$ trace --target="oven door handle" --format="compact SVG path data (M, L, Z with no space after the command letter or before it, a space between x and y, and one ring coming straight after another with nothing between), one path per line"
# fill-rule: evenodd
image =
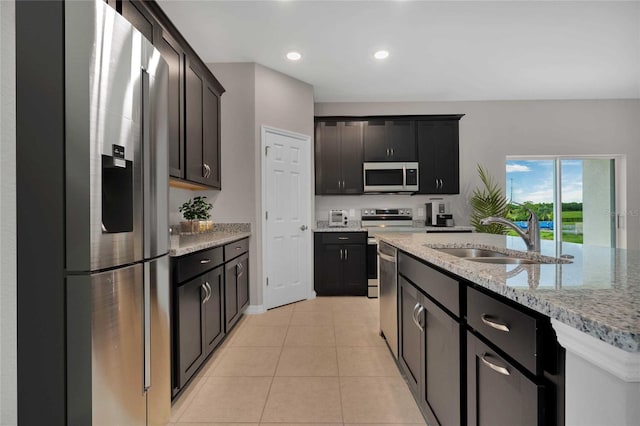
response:
M379 250L377 250L377 254L379 255L381 259L391 262L396 263L396 258L393 256L388 255L383 253Z

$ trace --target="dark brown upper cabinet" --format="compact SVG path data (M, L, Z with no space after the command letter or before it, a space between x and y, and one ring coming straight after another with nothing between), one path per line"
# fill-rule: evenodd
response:
M331 194L363 194L363 123L359 121L326 121L328 122L316 122L315 154L316 166L316 194L320 195Z
M208 76L203 64L194 58L188 56L186 62L186 175L187 180L220 189L220 151L219 112L220 94L218 89Z
M418 143L419 175L419 194L459 194L459 141L458 120L444 120L442 121L421 121L417 123Z
M156 45L155 34L155 29L158 25L157 21L144 3L140 1L122 0L121 3L121 15L126 19L153 44Z
M160 8L155 1L127 0L109 0L109 2L147 38L157 47L169 66L169 171L171 177L197 185L186 185L195 188L202 186L221 189L220 150L220 99L225 90L215 77Z
M365 123L364 134L364 162L398 162L417 161L415 120L391 120L379 119L377 120L370 120Z
M171 101L168 106L169 120L169 161L170 175L177 178L185 179L184 134L184 84L185 53L182 47L168 31L161 29L157 41L156 46L168 64L169 72L169 99L177 101Z

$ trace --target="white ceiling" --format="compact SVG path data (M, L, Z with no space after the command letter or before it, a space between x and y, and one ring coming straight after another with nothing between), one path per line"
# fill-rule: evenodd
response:
M455 1L201 1L158 0L161 6L205 62L255 62L313 84L316 101L437 101L472 100L640 98L640 1L601 2ZM390 50L390 57L382 62L372 58L373 52L382 48ZM285 53L296 49L304 55L297 64L286 60Z

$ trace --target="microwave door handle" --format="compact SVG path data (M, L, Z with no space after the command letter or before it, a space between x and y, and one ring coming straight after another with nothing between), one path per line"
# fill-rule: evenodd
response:
M402 167L403 173L403 184L402 182L403 189L406 189L407 187L407 180L406 165L403 165L403 169Z

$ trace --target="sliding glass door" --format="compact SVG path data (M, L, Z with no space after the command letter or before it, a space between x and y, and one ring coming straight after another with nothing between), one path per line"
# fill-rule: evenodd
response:
M521 206L526 206L534 211L540 220L541 239L609 247L616 247L616 238L615 159L608 157L544 157L528 158L509 157L506 162L506 195L511 201L509 219L514 220L522 229L526 227L527 211Z

